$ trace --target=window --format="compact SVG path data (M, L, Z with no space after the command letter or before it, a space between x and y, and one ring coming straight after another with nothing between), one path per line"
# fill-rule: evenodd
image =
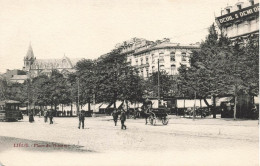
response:
M149 70L147 66L146 71L146 77L149 77Z
M164 62L164 53L160 53L159 56L159 62Z
M237 5L238 10L241 10L242 8L242 6L241 5Z
M160 71L164 70L164 65L160 65Z
M155 63L154 54L152 54L152 63Z
M186 61L186 53L184 52L180 55L182 55L182 61Z
M141 60L141 65L143 65L143 58L139 59Z
M171 75L175 75L176 66L175 65L171 65Z
M138 65L138 59L136 57L136 65Z
M143 70L142 68L141 71L141 76L144 77Z
M171 52L170 55L170 61L175 61L175 52Z
M149 60L147 56L146 59L146 64L148 64Z
M155 72L155 66L152 67L152 72Z

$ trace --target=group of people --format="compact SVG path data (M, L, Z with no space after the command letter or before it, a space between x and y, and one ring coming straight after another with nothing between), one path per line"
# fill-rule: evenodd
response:
M126 129L125 120L126 122L126 115L124 109L119 110L115 110L112 114L115 125L116 127L118 119L120 113L121 126L121 129ZM52 123L53 125L53 110L49 109L51 110L44 110L43 114L44 118L44 122L47 123L48 121L48 117L51 125ZM78 117L79 119L79 123L78 128L79 130L82 126L82 129L84 129L85 113L86 112L82 110L79 113ZM29 116L29 121L32 122L34 121L33 117ZM32 115L31 113L30 115Z
M44 110L43 114L44 116L44 122L47 123L49 117L50 124L53 124L53 111L51 110Z
M117 123L119 114L120 114L121 125L121 129L125 129L126 131L126 125L124 124L126 120L126 115L124 109L121 109L121 111L117 110L114 110L112 114L115 125L116 127Z

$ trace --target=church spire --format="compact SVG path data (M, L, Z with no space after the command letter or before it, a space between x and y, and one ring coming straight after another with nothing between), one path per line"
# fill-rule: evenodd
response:
M25 59L30 60L30 59L34 59L34 55L33 50L31 45L31 41L26 55Z

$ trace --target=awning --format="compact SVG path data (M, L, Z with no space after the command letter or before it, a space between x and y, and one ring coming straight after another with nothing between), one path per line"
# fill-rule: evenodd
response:
M195 105L195 107L201 107L199 106L203 107L207 107L206 102L205 104L204 100L201 100L201 106L200 104L200 100L198 99L195 100L185 99L185 102L184 99L178 99L177 102L177 107L180 108L184 108L184 107L186 108L191 107L189 108L194 107L194 103ZM212 103L211 99L206 99L209 105L213 104Z
M109 105L110 104L102 103L99 108L102 109L106 109Z

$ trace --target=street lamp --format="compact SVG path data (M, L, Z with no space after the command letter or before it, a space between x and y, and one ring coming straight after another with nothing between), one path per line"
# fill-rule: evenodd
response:
M80 78L78 76L77 83L77 93L78 91L77 96L77 116L79 113L79 95L80 97L79 91L79 87L80 89L79 84Z

